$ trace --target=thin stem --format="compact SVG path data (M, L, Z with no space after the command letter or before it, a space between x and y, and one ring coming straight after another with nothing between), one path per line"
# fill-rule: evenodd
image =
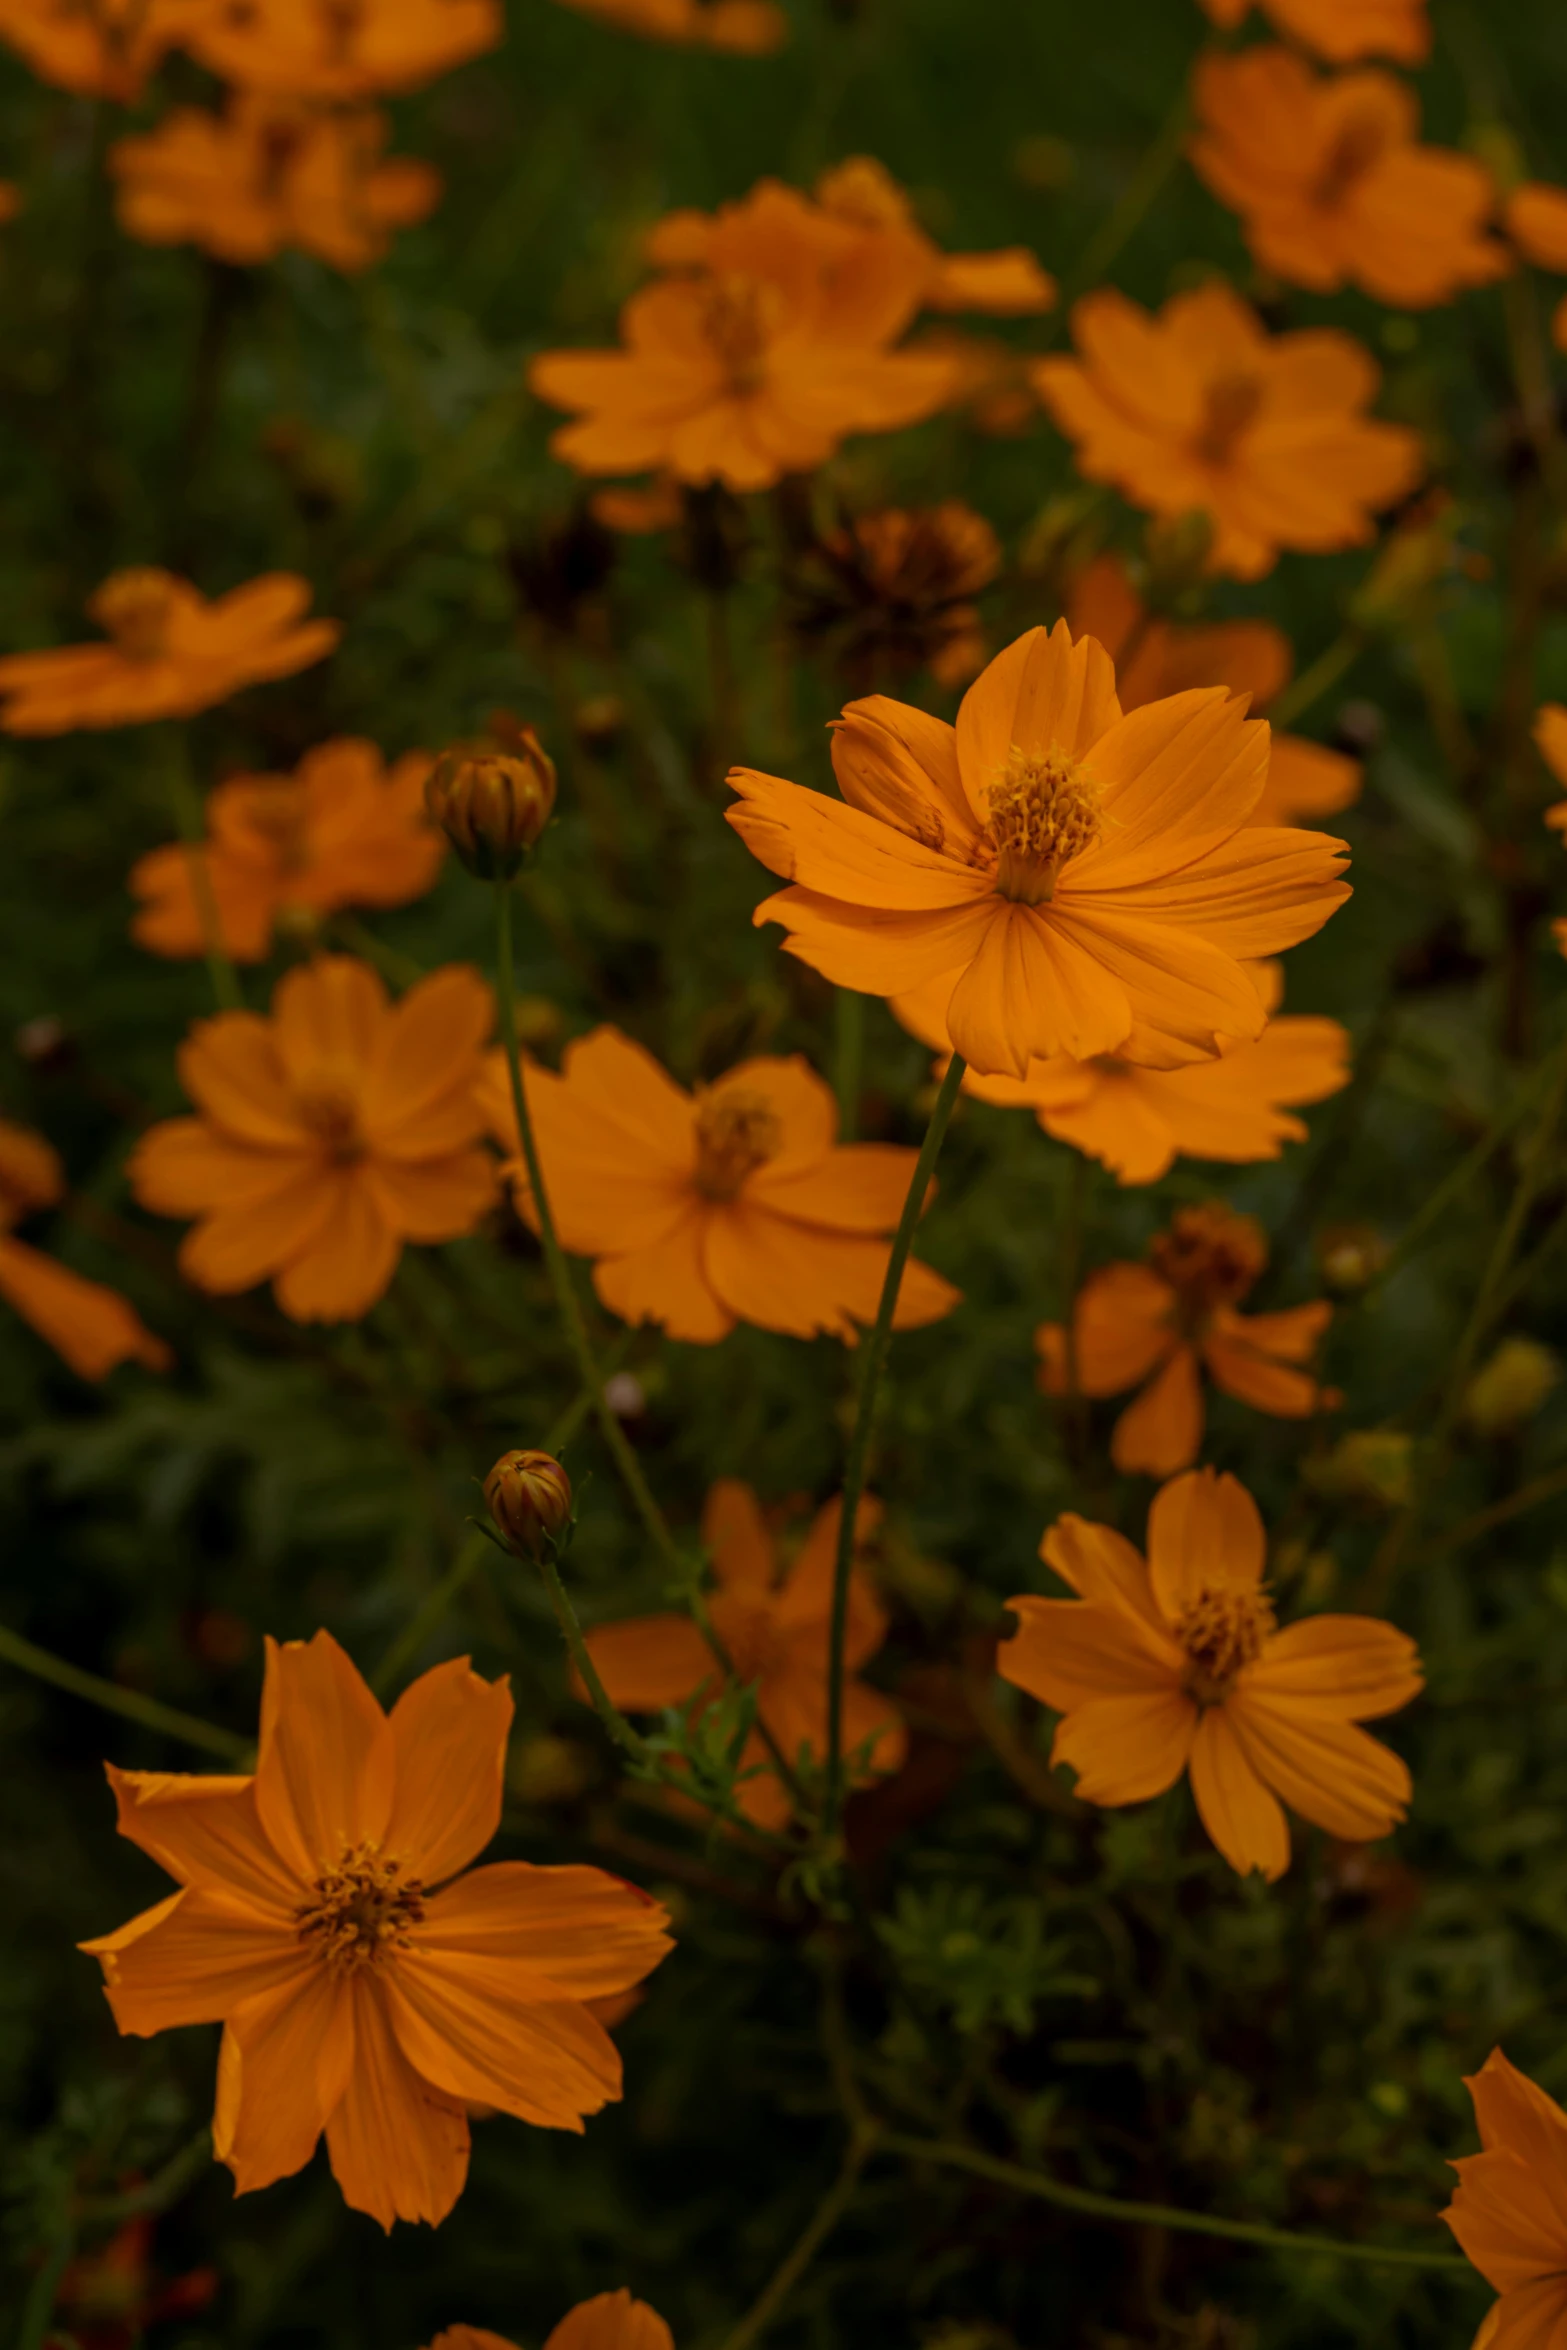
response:
M172 2207L214 2158L210 2125L203 2123L196 2132L151 2178L116 2195L86 2199L81 2206L82 2220L96 2229L113 2230L138 2217L160 2213Z
M513 1108L541 1242L559 1314L583 1384L591 1396L595 1418L644 1529L678 1582L687 1582L686 1567L626 1435L609 1404L564 1253L560 1245L544 1179L526 1094L515 1024L511 892L506 881L496 881L497 973L500 1023L509 1076Z
M204 951L215 1000L221 1012L243 1009L243 999L235 970L223 941L221 921L209 866L204 812L189 771L184 736L174 729L166 736L165 780L175 827L186 848L193 894L204 941Z
M1375 1295L1404 1263L1422 1236L1467 1189L1536 1101L1548 1074L1548 1068L1536 1071L1516 1093L1457 1167L1435 1188L1405 1228L1357 1303Z
M1099 283L1145 219L1182 157L1191 120L1189 96L1183 79L1178 97L1142 158L1131 181L1096 236L1088 244L1062 290L1060 314L1064 314L1078 294Z
M379 1698L394 1686L412 1659L416 1657L473 1576L490 1546L488 1537L475 1528L461 1547L450 1569L425 1598L392 1643L370 1677L370 1687Z
M1342 678L1358 659L1365 646L1365 639L1357 630L1346 630L1281 693L1266 713L1274 730L1281 730L1315 703Z
M1567 1467L1559 1467L1525 1485L1495 1504L1475 1514L1438 1538L1423 1555L1427 1558L1445 1555L1494 1530L1500 1526L1567 1491Z
M44 2263L34 2278L23 2310L19 2332L16 2337L16 2350L39 2350L46 2339L60 2284L75 2249L75 2231L66 2225L49 2247Z
M874 2125L866 2124L852 2131L838 2176L804 2230L749 2311L724 2339L719 2350L749 2350L770 2324L852 2203L861 2173L875 2147L877 2135Z
M1040 2173L958 2144L886 2134L880 2140L881 2150L915 2162L926 2162L963 2170L1013 2190L1088 2216L1125 2224L1163 2227L1178 2232L1225 2239L1289 2253L1367 2263L1444 2270L1469 2270L1462 2256L1407 2247L1380 2246L1326 2238L1249 2222L1212 2217L1169 2206L1121 2199L1065 2184Z
M596 1667L554 1560L545 1556L539 1562L541 1575L560 1629L575 1666L589 1694L593 1707L615 1743L636 1763L646 1762L648 1751L645 1743L611 1700Z
M250 1741L67 1663L0 1625L0 1658L45 1682L148 1728L243 1765L252 1753Z
M967 1066L961 1055L954 1053L941 1083L891 1247L874 1327L865 1341L854 1423L845 1469L830 1621L827 1761L823 1819L823 1835L830 1840L840 1821L844 1791L842 1721L849 1591L853 1567L858 1511L864 1488L873 1427L901 1283L935 1167Z

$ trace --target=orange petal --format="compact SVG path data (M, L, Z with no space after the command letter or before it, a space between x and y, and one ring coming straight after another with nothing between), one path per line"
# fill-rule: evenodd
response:
M547 2338L543 2350L675 2350L669 2325L647 2304L633 2299L625 2288L605 2293L578 2304L562 2319Z
M1170 1640L1144 1618L1115 1604L1106 1606L1020 1595L1005 1602L1018 1619L1018 1630L997 1648L996 1669L1003 1677L1057 1711L1065 1713L1102 1698L1157 1694L1179 1685L1185 1660Z
M962 907L990 892L991 878L985 869L924 842L878 816L756 770L732 769L727 781L740 800L725 811L729 823L761 863L790 883L866 908L922 913Z
M1151 1799L1172 1786L1189 1763L1198 1711L1173 1682L1158 1690L1098 1699L1075 1708L1058 1725L1052 1749L1051 1764L1068 1763L1078 1775L1075 1792L1084 1800L1114 1806Z
M834 771L845 801L898 826L930 846L954 845L965 854L974 837L974 820L962 787L955 729L948 723L886 696L874 695L850 703L832 729L831 752Z
M1077 761L1085 758L1120 717L1112 663L1101 645L1089 636L1075 641L1064 619L1049 630L1033 628L993 659L964 695L957 718L957 748L965 794L978 825L987 819L990 791L1000 781L1014 746L1027 755L1048 756L1054 749Z
M407 1136L414 1154L422 1158L456 1148L478 1135L479 1123L470 1088L478 1070L478 1057L493 1024L494 1004L490 989L475 969L451 964L420 980L372 1032L361 1100L365 1128L377 1149L395 1148L399 1136ZM431 1131L433 1113L449 1109L437 1138Z
M403 2054L389 2020L381 1987L372 1970L356 1979L353 1991L354 2064L347 2086L326 2124L330 2164L346 2203L376 2219L388 2232L395 2220L438 2224L452 2209L467 2179L470 2140L467 2115L460 2101L442 2093L416 2073Z
M418 1163L382 1158L365 1162L358 1171L384 1229L414 1243L440 1243L469 1233L494 1202L498 1189L494 1162L481 1147Z
M1266 1540L1261 1516L1251 1495L1234 1477L1205 1468L1177 1477L1154 1497L1148 1520L1148 1554L1153 1591L1165 1619L1172 1622L1205 1592L1223 1588L1254 1589L1260 1584L1265 1564Z
M473 1672L466 1658L455 1658L424 1673L404 1691L389 1716L395 1761L395 1792L383 1839L387 1850L406 1859L407 1871L428 1886L438 1885L468 1864L490 1842L500 1822L506 1746L514 1711L508 1677L490 1683Z
M1204 1403L1196 1356L1188 1345L1175 1346L1152 1381L1118 1419L1111 1438L1111 1457L1117 1469L1167 1478L1188 1465L1200 1450L1204 1423Z
M688 1617L671 1614L625 1620L595 1627L585 1634L589 1652L612 1701L625 1711L655 1711L685 1704L718 1674L717 1662L701 1633Z
M145 1851L182 1884L223 1891L291 1917L301 1898L301 1881L290 1875L262 1831L251 1778L122 1771L107 1763L104 1768L117 1802L119 1832Z
M776 1549L753 1489L739 1479L721 1478L711 1486L704 1504L701 1525L702 1542L711 1554L713 1572L718 1582L726 1588L766 1594L771 1588L777 1564Z
M272 1002L272 1030L281 1062L290 1084L308 1083L323 1064L360 1075L375 1054L391 1014L385 987L371 966L355 957L329 954L290 970L278 984Z
M697 1343L716 1343L733 1329L735 1316L708 1277L705 1244L710 1214L693 1194L681 1209L679 1219L663 1238L628 1253L600 1258L594 1269L594 1286L605 1307L629 1323L658 1322L673 1337Z
M1421 1693L1423 1678L1416 1643L1394 1626L1366 1617L1324 1614L1297 1622L1269 1640L1261 1656L1245 1670L1245 1685L1284 1702L1309 1704L1315 1712L1350 1721L1372 1719L1400 1709Z
M1254 1408L1278 1417L1303 1418L1330 1405L1334 1398L1311 1377L1274 1360L1258 1346L1249 1343L1240 1316L1241 1330L1211 1329L1202 1346L1203 1360L1213 1380L1223 1391Z
M520 1862L502 1862L471 1871L427 1901L424 1921L413 1929L414 1946L458 1968L465 1957L505 1964L519 1996L543 2003L595 2000L636 1986L660 1964L672 1948L667 1910L635 1886L590 1865L542 1867Z
M382 1192L374 1181L364 1179L363 1171L351 1165L322 1175L321 1188L328 1212L275 1274L273 1285L278 1304L293 1320L334 1322L359 1319L381 1298L390 1284L401 1254L402 1240L381 1206Z
M1199 1814L1213 1842L1233 1868L1243 1876L1257 1869L1270 1883L1283 1874L1290 1861L1289 1829L1277 1799L1261 1781L1239 1742L1223 1705L1206 1708L1197 1726L1190 1759L1190 1779Z
M268 1636L255 1796L262 1827L286 1866L308 1884L336 1867L351 1846L382 1842L392 1810L395 1775L394 1737L382 1709L349 1658L329 1633L320 1630L310 1642L277 1643Z
M321 2133L347 2089L355 2063L355 2002L346 1979L324 1965L312 1964L300 1979L248 2001L229 2017L225 2037L228 2075L214 2120L214 2150L233 2172L238 2194L258 2190L300 2170L310 2160Z
M505 1961L468 1952L436 1954L417 1946L404 1953L386 1979L391 2018L402 2050L419 2073L453 2097L498 2108L534 2125L581 2132L583 2117L620 2098L622 2077L619 2055L602 2028L577 2001L540 1999L534 1982Z
M1402 1759L1350 1722L1318 1711L1307 1701L1270 1701L1263 1689L1240 1680L1225 1707L1236 1738L1258 1776L1301 1817L1347 1841L1373 1841L1390 1833L1406 1816L1412 1792L1410 1774Z
M111 1288L89 1280L8 1235L0 1233L0 1293L81 1378L100 1380L122 1361L135 1360L152 1369L167 1369L174 1358L167 1346L147 1329L130 1303Z
M770 1162L747 1179L745 1197L792 1219L845 1232L884 1234L892 1231L900 1219L917 1158L916 1151L896 1145L862 1144L837 1147L815 1165L792 1172L779 1161Z
M108 2000L120 2032L142 2037L182 2025L225 2020L254 1995L282 1991L294 1996L315 1973L314 1961L302 1950L295 1920L274 1909L262 1910L231 1893L200 1887L183 1890L113 1933L78 1946L101 1961Z
M1123 1607L1141 1619L1147 1627L1164 1636L1164 1622L1154 1601L1146 1562L1130 1542L1113 1529L1067 1512L1046 1531L1040 1542L1040 1555L1080 1598L1096 1604Z
M982 942L953 990L947 1016L953 1047L981 1074L1026 1076L1030 1061L1064 1053L1081 1060L1115 1049L1127 1039L1133 1016L1126 990L1102 959L1048 911L991 898Z
M1454 2162L1460 2180L1453 2201L1442 2215L1468 2258L1493 2287L1507 2296L1501 2307L1521 2321L1528 2313L1539 2329L1528 2333L1520 2323L1513 2337L1520 2350L1553 2350L1557 2338L1552 2329L1559 2316L1567 2316L1567 2226L1563 2216L1560 2184L1508 2146Z
M868 1325L875 1320L891 1250L885 1243L796 1223L742 1198L716 1207L706 1221L702 1262L712 1291L737 1319L803 1338L822 1333L853 1338L855 1322ZM927 1267L910 1258L905 1269L894 1314L894 1328L916 1327L942 1317L958 1302L958 1293Z
M1102 1268L1089 1277L1077 1299L1074 1316L1076 1368L1080 1393L1096 1398L1118 1393L1143 1381L1178 1346L1175 1322L1177 1300L1168 1283L1148 1265L1120 1261Z

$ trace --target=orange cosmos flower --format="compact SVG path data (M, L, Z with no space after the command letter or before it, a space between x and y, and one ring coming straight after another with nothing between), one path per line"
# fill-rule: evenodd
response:
M758 56L774 53L786 44L790 27L785 13L770 0L564 0L564 4L617 28L673 44L706 47L723 53Z
M1287 280L1325 293L1353 283L1383 301L1413 308L1449 301L1462 289L1504 276L1511 265L1506 248L1486 232L1498 195L1489 171L1470 156L1418 144L1419 102L1404 84L1378 69L1322 78L1287 48L1259 47L1232 56L1208 55L1196 65L1194 92L1199 128L1190 150L1194 166L1216 195L1240 215L1249 247L1259 264Z
M425 818L423 792L432 757L412 751L387 770L377 747L367 742L345 738L308 752L293 775L238 775L215 788L207 802L208 842L202 850L224 951L237 961L256 962L268 955L276 927L350 906L392 907L419 897L433 885L445 852L444 839ZM157 954L196 957L207 950L202 906L197 901L190 848L173 843L142 856L130 873L131 892L143 902L131 929L138 943Z
M572 2131L621 2093L620 2057L585 2003L640 1982L669 1950L666 1913L646 1895L594 1868L501 1863L461 1876L498 1828L512 1703L507 1681L484 1682L461 1657L432 1669L407 1688L388 1717L338 1644L324 1631L308 1643L268 1643L258 1759L254 1777L108 1771L123 1833L160 1863L181 1889L115 1932L80 1946L100 1961L118 2029L142 2037L185 2024L223 2022L213 2142L243 2194L302 2169L325 2130L332 2169L347 2202L382 2222L443 2219L466 2181L469 2103L496 2109L538 2126Z
M213 6L213 0L0 0L0 38L21 53L30 68L44 80L82 95L130 103L169 48L182 42Z
M1504 224L1518 250L1527 262L1556 274L1567 274L1567 191L1545 183L1530 182L1518 188L1507 201ZM1557 346L1567 351L1567 298L1563 299L1553 317L1553 333Z
M168 1369L173 1359L168 1347L145 1327L132 1305L115 1291L79 1275L12 1236L11 1228L25 1217L57 1203L65 1194L64 1172L57 1153L41 1136L0 1120L0 1295L82 1378L100 1380L122 1361L135 1360L154 1370Z
M1274 953L1316 931L1349 892L1338 876L1343 844L1310 832L1245 829L1267 778L1268 731L1221 689L1184 693L1123 716L1108 655L1061 624L1031 631L991 662L964 697L955 727L880 695L849 705L833 734L833 764L846 804L745 768L729 776L741 802L727 816L757 858L791 885L760 904L754 919L785 924L789 950L837 984L891 997L942 980L947 1034L977 1072L1025 1077L1032 1059L1107 1053L1166 1068L1214 1055L1218 1037L1255 1038L1264 1022L1256 991L1238 959Z
M1453 2162L1460 2184L1443 2216L1467 2258L1500 2295L1475 2343L1482 2350L1553 2350L1567 2327L1567 2116L1556 2101L1511 2065L1499 2047L1465 2083L1472 2095L1483 2152Z
M1385 55L1410 64L1423 62L1430 52L1431 35L1425 0L1259 0L1277 28L1336 64L1371 55ZM1201 0L1212 20L1224 30L1239 26L1248 14L1252 0Z
M1117 1531L1067 1514L1046 1532L1040 1554L1079 1597L1065 1602L1024 1595L1008 1601L1020 1628L997 1652L1001 1675L1062 1714L1051 1756L1078 1773L1076 1793L1090 1803L1117 1806L1157 1797L1187 1771L1207 1834L1234 1869L1276 1880L1290 1863L1289 1833L1281 1802L1336 1837L1361 1843L1386 1835L1405 1816L1412 1789L1404 1763L1354 1725L1398 1710L1418 1694L1423 1682L1415 1644L1389 1624L1356 1616L1317 1616L1279 1630L1263 1581L1266 1536L1256 1503L1234 1478L1205 1469L1176 1478L1156 1495L1149 1511L1146 1561Z
M527 1100L552 1211L564 1249L595 1258L594 1285L606 1308L630 1323L658 1322L677 1338L711 1344L742 1322L804 1338L826 1332L853 1343L856 1323L874 1320L890 1252L884 1237L899 1220L917 1153L885 1145L836 1146L837 1112L832 1092L800 1057L752 1059L691 1094L676 1085L647 1051L610 1026L568 1046L560 1076L526 1064ZM894 1327L919 1327L951 1311L959 1294L931 1269L911 1259L900 1290ZM493 1134L514 1154L519 1147L504 1060L495 1054L487 1072L483 1103ZM519 1210L535 1221L524 1173L514 1160Z
M1073 1353L1078 1390L1098 1399L1138 1385L1144 1390L1115 1423L1110 1453L1117 1468L1164 1477L1190 1465L1201 1447L1204 1426L1203 1369L1221 1390L1271 1415L1296 1419L1336 1405L1341 1399L1298 1366L1310 1363L1333 1312L1324 1301L1270 1314L1243 1316L1235 1310L1266 1266L1268 1252L1262 1226L1218 1203L1177 1210L1168 1229L1150 1244L1147 1265L1119 1261L1090 1276L1074 1302ZM1066 1332L1051 1323L1037 1330L1042 1385L1049 1394L1064 1394L1068 1381Z
M917 256L922 275L921 306L948 312L981 312L999 316L1040 314L1055 306L1057 285L1026 247L1013 247L983 252L947 254L921 229L907 194L887 170L873 158L857 156L823 173L816 184L816 200L827 214L862 231L868 250Z
M204 9L188 33L186 46L219 77L246 88L296 96L341 99L411 89L500 44L505 27L497 0L244 0L243 6Z
M12 734L44 736L192 715L225 699L247 684L289 676L325 657L342 633L336 621L301 619L311 599L307 582L289 573L268 574L209 603L188 582L150 566L115 573L91 597L87 610L109 632L107 643L19 653L0 658L0 728Z
M579 2303L560 2321L547 2338L543 2350L673 2350L673 2337L667 2323L647 2304L634 2299L625 2288ZM484 2329L459 2324L440 2333L427 2350L518 2350L509 2340Z
M1238 1164L1276 1159L1286 1141L1304 1140L1308 1129L1287 1109L1328 1098L1350 1081L1350 1038L1337 1021L1309 1017L1272 1018L1256 1042L1234 1045L1217 1059L1170 1071L1148 1069L1109 1055L1082 1062L1065 1057L1031 1063L1025 1079L965 1075L963 1090L997 1106L1032 1108L1044 1132L1103 1162L1125 1186L1151 1183L1165 1174L1178 1155ZM890 1000L892 1012L911 1033L936 1048L938 1076L950 1054L940 982ZM1279 996L1274 967L1258 966L1266 1009L1271 1013Z
M138 1143L128 1167L138 1201L160 1214L200 1218L179 1251L182 1269L196 1285L221 1295L241 1291L270 1276L279 1306L298 1321L356 1319L385 1294L406 1242L444 1242L471 1230L495 1194L492 1162L481 1145L477 1087L494 1008L489 990L472 969L453 965L430 975L393 1006L373 969L351 957L325 957L287 973L274 992L271 1018L234 1011L198 1022L179 1053L179 1075L199 1114L154 1126Z
M440 176L421 161L380 159L389 129L384 116L371 109L326 111L290 100L237 92L223 118L194 108L178 109L147 136L120 141L110 152L120 225L133 236L155 244L192 243L232 264L257 264L290 247L302 250L345 272L359 271L384 255L394 230L425 218L440 198Z
M1365 415L1381 381L1378 366L1361 345L1334 328L1268 335L1254 312L1228 286L1213 283L1175 297L1154 318L1112 288L1099 289L1075 305L1071 323L1080 358L1050 357L1033 362L1033 379L1042 401L1074 445L1080 472L1118 487L1132 504L1165 516L1205 510L1215 523L1211 568L1250 580L1271 570L1281 550L1324 552L1366 543L1373 537L1373 516L1412 491L1425 468L1419 435Z
M1223 685L1236 695L1247 695L1259 717L1289 682L1294 666L1293 648L1284 633L1266 621L1238 620L1191 627L1148 614L1119 556L1105 553L1088 566L1074 586L1066 617L1074 634L1097 637L1116 665L1118 698L1126 711L1196 686ZM1313 741L1272 732L1268 779L1249 821L1258 826L1289 825L1300 819L1335 813L1358 799L1363 776L1360 763Z
M585 474L608 474L660 469L689 484L720 480L737 490L754 490L824 463L851 431L896 429L932 414L947 396L951 371L943 358L892 351L922 299L927 265L913 242L870 237L776 182L765 181L746 199L712 216L677 213L653 231L648 252L669 274L635 295L622 312L624 347L616 352L546 353L533 363L528 381L543 400L578 414L550 443L556 454Z
M787 1571L752 1488L727 1478L711 1487L702 1516L702 1540L710 1553L716 1586L709 1603L712 1626L739 1682L756 1685L758 1716L787 1762L821 1766L827 1752L829 1631L841 1502L834 1498L819 1511ZM723 1668L696 1624L687 1615L667 1614L602 1626L587 1633L588 1648L612 1701L627 1712L655 1711L718 1694ZM867 1579L857 1566L851 1580L843 1706L843 1752L855 1759L855 1785L898 1770L906 1752L905 1729L892 1701L855 1676L886 1639L887 1616ZM791 1799L761 1737L754 1732L741 1757L748 1776L735 1791L742 1811L760 1826L777 1830L791 1817ZM857 1558L874 1534L882 1511L873 1497L864 1497L855 1524Z

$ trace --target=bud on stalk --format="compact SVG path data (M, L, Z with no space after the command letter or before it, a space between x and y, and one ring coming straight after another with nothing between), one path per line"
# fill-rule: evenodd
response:
M511 732L505 750L463 745L445 752L431 771L425 789L426 809L471 873L484 880L511 879L538 842L553 810L557 788L556 769L531 726L519 725Z
M502 1455L484 1480L484 1496L494 1525L512 1554L537 1561L549 1554L572 1520L572 1486L563 1466L543 1450L514 1449Z

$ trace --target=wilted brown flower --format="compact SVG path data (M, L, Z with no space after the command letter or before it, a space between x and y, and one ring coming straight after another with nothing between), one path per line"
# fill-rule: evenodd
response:
M987 520L961 501L949 500L926 510L887 509L857 516L818 536L806 551L794 579L795 627L802 637L825 643L854 693L869 693L889 679L926 666L943 685L965 684L983 666L987 649L973 598L998 575L1002 557L996 534Z

